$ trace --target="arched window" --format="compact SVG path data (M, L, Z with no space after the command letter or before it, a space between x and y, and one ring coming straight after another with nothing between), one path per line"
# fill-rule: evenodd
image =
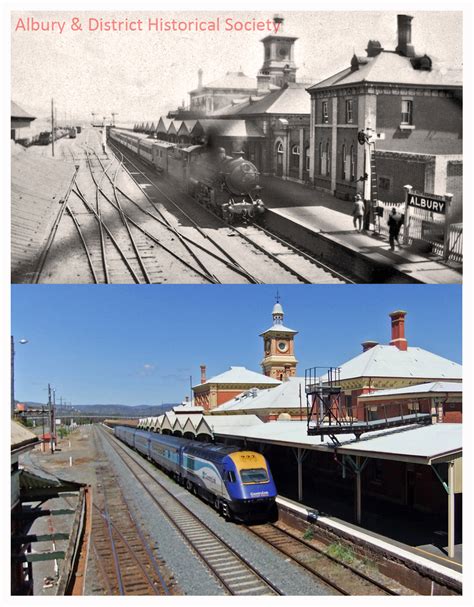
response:
M299 168L300 158L300 146L298 145L293 145L291 149L291 161L292 167L297 169Z
M276 146L276 153L278 154L282 154L284 153L283 146L282 142L280 141L279 141Z

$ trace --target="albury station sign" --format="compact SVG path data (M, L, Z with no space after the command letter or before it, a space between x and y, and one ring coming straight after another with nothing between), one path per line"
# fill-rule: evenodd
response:
M446 211L446 201L431 197L419 194L410 193L408 196L408 206L409 206L429 211L445 215Z

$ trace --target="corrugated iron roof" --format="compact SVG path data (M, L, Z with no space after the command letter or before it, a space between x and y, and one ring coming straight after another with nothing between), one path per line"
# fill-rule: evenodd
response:
M222 116L233 115L246 116L265 114L280 114L289 115L293 114L302 115L310 115L310 97L304 86L296 83L290 83L287 87L270 92L263 97L257 98L257 100L252 99L247 99L237 105L230 105L217 111L212 114L214 116Z
M260 384L277 385L282 382L267 376L247 369L241 366L231 366L230 369L209 379L206 380L205 384L223 383L230 384L239 384L262 385Z
M29 444L34 444L39 442L37 435L30 431L30 430L19 423L12 420L11 425L11 451L20 448Z
M247 120L236 120L200 119L199 122L202 126L205 132L209 131L211 129L213 130L216 136L245 138L249 137L256 138L265 138L263 131L252 122Z
M410 347L405 351L400 350L396 346L384 345L379 344L341 365L341 380L353 378L368 377L389 377L439 379L448 379L459 380L462 376L462 366L454 362L418 347Z
M306 413L305 378L291 377L274 388L262 389L253 389L245 391L236 397L213 410L212 414L226 413L233 411L239 411L263 409L299 409L301 405Z
M401 461L417 461L424 464L429 464L433 459L462 453L462 425L441 423L422 427L414 426L393 428L389 430L380 430L366 433L357 441L355 435L351 434L337 436L341 443L337 448L338 453L355 454L369 456L387 459L397 458ZM325 436L322 443L320 436L307 436L307 426L305 421L275 421L259 425L245 427L219 428L215 427L214 432L218 436L245 438L255 441L327 451L335 449L330 438ZM233 420L233 416L222 416L223 419Z
M396 389L380 390L370 394L361 395L359 398L368 399L375 397L379 398L383 397L411 395L415 395L429 393L462 393L462 383L458 382L430 382L428 383L419 384Z

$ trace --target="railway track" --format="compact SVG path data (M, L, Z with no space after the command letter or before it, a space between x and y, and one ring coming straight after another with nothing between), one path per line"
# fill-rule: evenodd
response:
M226 228L235 235L239 236L287 272L292 275L301 283L352 283L350 279L272 233L257 224L243 228L228 224L214 212L201 205L198 207L209 213L221 226ZM148 176L146 172L138 166L139 159L131 160L129 156L124 154L115 143L109 142L109 145L114 152L122 155L124 159L124 166L134 181L151 203L155 206L152 200L137 181L134 175L138 174L141 178L146 179L147 183L178 210L192 225L202 233L202 229L196 221L174 200ZM185 192L181 193L196 206L196 201Z
M163 566L156 558L138 523L133 517L128 504L109 466L102 464L97 466L96 471L98 482L94 497L91 537L92 551L107 595L165 595L176 594L168 572L162 572Z
M123 446L105 430L100 430L101 435L120 458L122 463L134 476L162 514L180 534L184 540L202 561L222 586L226 594L237 596L282 595L282 591L261 573L241 554L220 537L149 472L144 465L131 456Z
M400 595L395 589L383 584L347 563L341 561L329 555L321 549L275 524L267 524L247 527L247 531L265 542L273 548L286 556L324 583L332 588L341 595L350 596L358 595L367 596L377 596Z

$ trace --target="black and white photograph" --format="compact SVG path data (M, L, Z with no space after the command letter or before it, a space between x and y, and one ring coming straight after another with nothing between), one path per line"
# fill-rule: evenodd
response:
M473 9L465 1L287 3L264 0L223 3L97 1L76 3L11 0L2 7L4 116L0 283L4 437L2 520L4 537L10 537L9 565L0 572L1 605L111 605L117 596L128 605L148 604L151 596L197 607L212 602L265 606L284 599L315 606L389 604L468 606L474 604L472 498L472 410L463 408L463 366L472 367L471 236L464 243L463 220L472 225L470 204L463 209L463 139L472 137L471 111L463 120L464 88L469 109L472 96Z
M160 284L167 283L223 284L394 283L450 284L462 282L463 253L462 192L462 12L330 12L235 13L199 12L163 13L12 12L11 166L12 283Z

